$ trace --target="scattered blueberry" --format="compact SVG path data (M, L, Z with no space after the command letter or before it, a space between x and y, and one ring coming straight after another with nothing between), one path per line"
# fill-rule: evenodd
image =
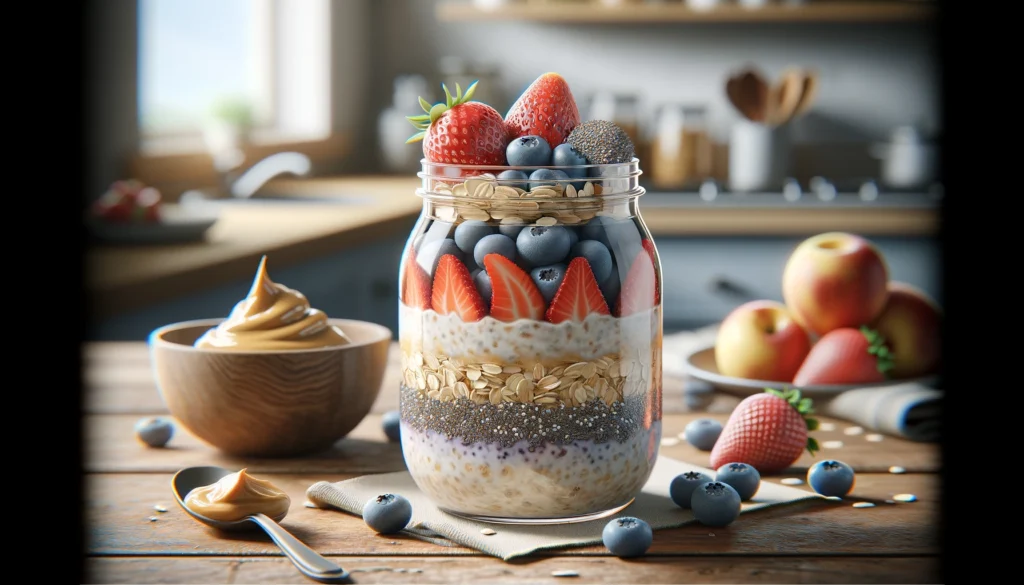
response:
M489 305L492 295L492 286L490 277L484 269L478 269L472 273L473 280L476 287L483 300Z
M564 171L555 169L538 169L532 172L529 177L530 181L529 186L531 190L544 186L553 186L557 184L557 181L567 181L570 177Z
M487 254L496 253L511 260L515 260L516 254L516 242L504 235L500 234L492 234L482 238L477 244L474 249L474 258L478 266L484 266L483 259Z
M741 507L741 499L737 491L728 484L718 481L712 481L697 487L694 491L691 498L691 508L695 518L704 525L713 526L725 526L732 523L739 516Z
M591 268L598 283L602 282L610 276L612 267L612 260L611 253L605 245L598 241L594 240L581 240L570 248L569 255L570 260L577 257L582 257L587 260Z
M716 473L715 480L727 484L735 489L743 502L749 500L754 496L758 490L760 485L760 474L753 466L740 462L727 463L719 467Z
M714 419L706 418L702 418L694 420L687 424L684 430L685 439L693 446L698 449L704 451L711 451L719 437L722 431L723 427L722 423Z
M685 405L689 410L698 411L706 409L714 399L714 386L704 380L688 379L684 384L683 392Z
M814 491L824 496L843 497L851 491L855 482L855 472L847 463L835 460L824 460L817 462L809 468L807 478L808 483Z
M135 424L134 428L137 439L149 447L164 447L174 434L174 425L169 419L161 417L150 417L141 419Z
M587 158L580 153L569 143L562 143L555 147L552 156L552 166L571 167L562 169L571 178L584 178L588 176L587 167L583 166L588 164ZM585 181L577 181L572 184L578 190L583 188Z
M485 222L477 220L467 220L457 226L454 232L454 240L461 251L468 255L472 255L476 245L483 237L497 233L497 229L493 226L489 225Z
M622 517L613 519L606 524L602 532L602 539L604 544L611 553L622 558L634 557L643 555L651 545L653 541L653 531L648 523L636 517Z
M567 267L564 263L534 268L530 272L530 276L540 291L546 303L550 303L555 295L564 278Z
M521 170L511 169L503 171L497 175L497 179L502 182L499 184L520 188L524 190L528 190L528 181L529 175L525 172Z
M518 250L519 256L531 266L542 266L554 264L565 260L570 248L570 237L567 230L561 226L532 226L521 231L516 240L515 250Z
M450 238L444 238L426 242L420 247L415 259L422 269L428 273L432 277L440 259L443 255L450 254L454 255L461 261L465 260L465 256L454 240Z
M551 164L552 150L548 142L542 137L535 135L529 135L513 139L506 147L506 158L509 166L523 166L527 167L546 166Z
M671 481L669 489L671 498L679 507L690 510L693 491L697 488L709 482L714 481L712 477L702 472L694 471L688 471L677 476Z
M400 415L398 410L392 410L385 413L382 418L382 425L384 433L391 442L400 442Z
M526 226L523 224L502 224L498 226L499 233L508 237L515 241L519 234Z
M411 519L412 511L411 504L404 496L393 494L383 494L372 498L364 504L362 515L365 522L370 528L381 534L390 534L398 532L405 528Z

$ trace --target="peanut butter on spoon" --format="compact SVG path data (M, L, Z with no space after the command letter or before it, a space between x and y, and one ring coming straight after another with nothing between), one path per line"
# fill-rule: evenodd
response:
M240 520L252 514L262 513L272 518L287 513L291 501L289 496L267 480L257 478L248 474L246 468L228 475L213 484L193 489L185 497L184 504L195 513L214 520L228 522Z
M198 348L237 350L270 350L311 349L349 344L350 340L340 328L329 323L327 315L322 311L311 307L306 297L301 292L271 281L266 269L266 256L263 256L253 283L247 297L235 305L228 318L219 325L203 334L193 345Z

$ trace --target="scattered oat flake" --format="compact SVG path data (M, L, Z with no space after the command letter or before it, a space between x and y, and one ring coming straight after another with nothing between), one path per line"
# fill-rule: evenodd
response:
M148 521L153 522L157 521L159 519L155 516L150 516L149 518L148 516Z
M308 501L307 500L304 504L305 507L308 508L318 508L318 506L312 502Z
M835 496L825 496L824 499L834 501L841 501L842 499L841 497Z
M495 531L489 528L485 528L480 530L481 534L486 535L495 535L496 533Z
M896 474L902 474L906 472L906 469L900 466L892 466L888 469L889 473Z
M883 441L884 437L882 434L872 433L865 435L865 439L870 442L879 442Z
M897 501L890 499L885 500L885 502L889 504L895 504L896 502Z
M556 570L551 572L552 577L578 577L579 573L575 571L571 570Z
M900 502L912 502L917 501L917 497L912 494L897 494L893 496L893 500Z
M857 508L868 508L873 507L876 505L874 503L868 502L857 502L852 505L852 507Z
M661 445L668 447L677 445L681 441L677 438L671 437L666 437L661 440Z
M715 535L715 533L711 532L710 531L709 536L714 537Z
M163 513L167 512L168 510L165 506L158 504L154 505L153 509L158 512Z
M823 422L825 423L820 423L819 428L820 431L826 431L824 432L834 431L836 427L833 423Z
M863 434L864 430L861 426L851 426L844 429L844 434L851 436Z
M832 449L836 449L841 448L845 445L842 441L836 440L829 441L825 441L822 443L822 447Z
M798 478L785 478L779 481L785 485L800 485L804 483L802 479Z

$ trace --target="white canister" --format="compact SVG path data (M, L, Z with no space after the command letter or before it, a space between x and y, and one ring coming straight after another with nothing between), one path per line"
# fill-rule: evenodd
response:
M770 126L745 119L738 119L731 128L729 145L729 189L737 192L780 191L789 173L790 146L788 126Z
M926 186L936 179L938 162L938 148L935 143L925 140L920 131L914 126L901 126L894 129L888 143L873 145L870 150L872 155L881 160L881 180L886 187L897 189L912 189Z

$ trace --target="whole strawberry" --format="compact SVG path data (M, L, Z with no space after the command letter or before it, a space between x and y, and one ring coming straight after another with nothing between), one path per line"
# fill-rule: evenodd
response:
M866 327L833 329L821 337L813 346L795 375L793 382L794 386L837 384L861 384L881 382L887 379L888 373L893 368L893 356L884 338L875 331Z
M421 97L420 103L426 114L406 117L419 131L405 142L410 143L422 140L424 157L430 162L451 164L496 166L505 164L505 151L508 141L506 128L501 114L490 105L470 100L478 83L474 81L467 89L464 95L460 86L456 83L456 95L452 96L447 86L442 85L446 96L446 102L432 105Z
M808 431L818 429L818 421L807 416L813 412L810 398L801 397L800 391L796 389L781 391L767 388L764 393L749 396L740 402L732 412L710 454L710 467L717 468L728 463L747 463L763 475L782 471L798 460L805 448L813 455L818 448L816 440L808 435Z
M580 116L577 104L565 79L557 73L550 72L542 75L529 86L510 108L504 119L507 127L510 139L531 135L542 136L552 149L564 142L566 138L580 122Z

